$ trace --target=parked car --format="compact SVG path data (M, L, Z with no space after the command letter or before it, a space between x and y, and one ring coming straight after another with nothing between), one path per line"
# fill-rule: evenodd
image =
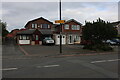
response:
M107 40L105 43L112 45L117 45L117 42L116 42L112 40Z
M120 40L116 38L111 40L117 43L117 45L120 45Z
M50 37L45 37L43 40L43 44L45 45L46 44L54 44L54 40Z

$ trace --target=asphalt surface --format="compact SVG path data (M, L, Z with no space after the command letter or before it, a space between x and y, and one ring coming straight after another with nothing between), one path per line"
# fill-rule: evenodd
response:
M3 48L3 55L2 59L3 65L2 64L3 68L1 69L3 74L2 73L3 78L118 78L118 63L120 59L119 57L118 59L118 55L117 53L107 54L99 55L101 54L95 55L77 56L69 56L57 57L60 55L56 56L52 57L52 56L45 57L37 56L28 56L24 55L23 51L21 51L19 47L11 43L12 44L4 45ZM47 47L46 50L48 49ZM51 47L50 45L49 47Z

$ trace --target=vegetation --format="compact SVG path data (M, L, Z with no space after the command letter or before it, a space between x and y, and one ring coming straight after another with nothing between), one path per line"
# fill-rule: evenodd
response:
M102 20L99 18L95 23L94 20L91 24L91 22L86 22L86 23L83 30L83 39L85 40L89 40L93 43L92 44L86 45L85 44L84 49L99 50L104 50L104 51L108 50L112 50L112 48L110 46L103 43L103 39L105 41L109 39L111 39L117 36L118 33L116 28L115 28L108 22L106 22Z
M4 37L9 33L7 29L6 30L7 25L6 22L2 22L0 19L0 36Z

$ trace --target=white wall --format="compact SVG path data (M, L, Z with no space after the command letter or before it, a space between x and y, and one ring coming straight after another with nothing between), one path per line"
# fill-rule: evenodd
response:
M19 44L30 44L30 40L19 40Z

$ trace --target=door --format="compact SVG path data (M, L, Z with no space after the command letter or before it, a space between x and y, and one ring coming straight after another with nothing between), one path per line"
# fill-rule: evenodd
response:
M58 45L60 44L60 35L56 35L55 44ZM62 44L66 44L66 36L64 35L62 35Z
M35 35L35 44L39 44L39 35Z
M62 44L66 44L66 36L64 34L62 37Z
M74 36L70 35L68 37L68 44L73 44L73 37Z

